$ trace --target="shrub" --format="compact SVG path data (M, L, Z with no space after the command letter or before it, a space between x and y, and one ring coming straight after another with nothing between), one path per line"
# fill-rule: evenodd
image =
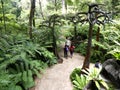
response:
M26 90L34 86L34 76L36 76L40 77L40 72L42 72L44 68L46 68L49 64L49 66L55 64L56 62L56 57L52 54L54 53L48 52L46 48L40 46L39 44L31 42L31 41L25 38L21 37L22 38L18 37L7 36L7 37L0 38L0 50L1 48L0 55L0 69L3 74L2 73L0 80L1 78L1 84L0 89L3 90L13 90L14 87L14 90L20 90L24 89ZM4 80L4 75L7 78L5 79ZM38 54L39 56L39 57L37 56ZM13 39L16 38L15 40ZM8 72L3 72L6 71Z
M74 86L74 90L81 90L87 85L89 81L93 80L93 82L95 82L96 87L100 90L101 86L101 85L108 90L109 90L108 84L103 80L102 79L99 75L100 69L95 68L91 69L86 70L88 71L83 70L81 71L87 74L82 74L80 75L81 70L79 68L75 68L71 74L70 77L72 82Z

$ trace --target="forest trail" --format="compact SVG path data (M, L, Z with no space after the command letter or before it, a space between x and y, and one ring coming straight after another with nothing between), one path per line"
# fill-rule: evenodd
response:
M74 69L78 67L82 67L83 62L84 58L84 57L77 53L74 53L73 57L71 59L69 55L68 59L66 59L62 56L64 56L63 54L63 50L62 52L61 50L60 55L63 59L63 63L59 63L51 67L46 70L45 71L41 78L42 79L38 79L38 78L35 80L36 86L31 89L32 90L73 90L73 88L72 84L70 80L70 75Z

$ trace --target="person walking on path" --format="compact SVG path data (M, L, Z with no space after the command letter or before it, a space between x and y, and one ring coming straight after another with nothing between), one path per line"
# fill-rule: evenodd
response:
M67 59L68 58L68 54L69 48L66 44L64 47L64 57Z
M68 49L71 45L71 42L69 38L67 36L66 38L65 45L69 46L68 47Z
M68 52L71 45L71 42L69 38L67 36L66 39L64 49L64 56L67 60L68 56Z
M71 59L73 57L74 49L75 47L72 43L71 46L69 48Z

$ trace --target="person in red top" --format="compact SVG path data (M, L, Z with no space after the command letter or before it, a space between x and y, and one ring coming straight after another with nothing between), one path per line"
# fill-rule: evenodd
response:
M72 59L74 50L75 47L72 43L71 46L69 48L70 54Z

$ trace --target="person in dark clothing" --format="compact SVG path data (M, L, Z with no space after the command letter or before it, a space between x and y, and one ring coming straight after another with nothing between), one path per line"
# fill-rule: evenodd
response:
M64 47L64 57L67 58L68 58L68 52L69 48L66 44Z
M100 61L97 60L95 64L95 65L96 68L100 68L101 66L101 65Z

